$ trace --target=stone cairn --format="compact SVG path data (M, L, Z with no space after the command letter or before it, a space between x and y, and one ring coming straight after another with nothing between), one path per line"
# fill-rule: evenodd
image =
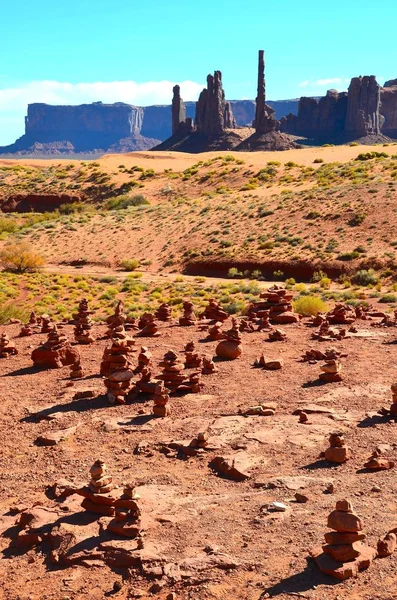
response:
M392 396L392 403L390 407L390 415L397 418L397 384L395 383L396 384L392 384L391 388Z
M66 365L72 365L80 360L80 355L76 348L72 348L68 339L65 334L59 332L55 325L48 335L47 341L32 352L31 358L35 367L46 368L60 368Z
M54 323L48 315L42 315L41 318L41 333L47 334L51 332L53 329L55 325Z
M151 395L155 393L155 389L159 382L159 380L152 378L152 371L149 365L143 367L140 373L140 379L136 381L134 390L135 394L142 393Z
M242 333L252 333L256 331L257 329L254 323L251 319L247 318L242 318L239 323L239 331Z
M115 517L110 522L107 527L108 530L117 535L129 538L136 538L140 536L141 530L141 524L140 520L141 512L138 504L139 496L131 484L127 484L124 488L123 493L114 503Z
M34 311L33 310L30 314L29 318L29 322L28 322L31 327L35 326L38 324L38 320Z
M166 352L160 365L163 369L161 378L164 382L166 388L172 392L176 391L183 383L185 379L185 375L183 374L184 366L179 357L177 353L173 350L168 350L170 351Z
M117 370L110 373L104 381L104 384L107 390L107 395L108 399L111 404L126 404L126 397L131 389L131 381L134 376L133 371L127 366L122 366Z
M194 326L196 323L197 319L193 309L193 305L192 303L188 301L184 301L183 304L183 314L184 315L179 318L179 324L182 326Z
M143 369L151 364L152 354L148 349L147 347L143 346L142 346L139 354L138 355L138 364L136 368L135 369L135 373L142 373Z
M82 299L79 304L78 311L73 317L75 323L74 336L76 341L80 344L90 344L95 341L93 337L91 332L92 326L92 322L90 316L93 312L89 310L88 303L87 299Z
M326 359L324 363L320 368L321 372L319 376L320 381L327 383L335 382L339 382L343 380L342 372L342 365L340 361L336 359Z
M251 305L249 309L249 316L254 316L261 317L264 310L265 311L269 311L269 319L271 323L280 324L284 324L295 323L299 321L298 317L293 311L292 302L293 294L284 288L275 285L266 292L261 293L260 297L262 300Z
M26 324L22 326L19 334L18 337L25 337L33 335L33 329L29 322Z
M158 320L163 322L167 322L171 320L172 316L172 308L166 303L162 303L155 312L154 317Z
M225 334L221 331L222 324L221 322L217 322L208 328L208 338L213 341L217 341L225 338Z
M283 361L280 357L280 359L269 359L262 354L261 355L261 356L254 361L254 367L259 368L263 368L266 370L280 370L283 366Z
M79 360L71 365L70 372L70 378L73 379L79 379L83 377L84 377L84 371L81 365L81 363L80 358Z
M108 329L106 333L106 337L113 338L113 331L117 328L125 325L126 321L126 317L124 309L124 303L120 300L117 304L113 315L109 316L106 320L107 326L108 324Z
M158 330L158 326L155 320L155 316L150 313L144 313L138 322L138 326L140 330L138 335L141 337L157 337L161 334Z
M240 334L239 327L237 320L234 318L232 322L232 328L223 334L225 339L220 341L216 348L216 355L221 358L229 360L234 360L241 356L242 350L241 343L242 339Z
M229 316L227 312L222 309L219 302L214 299L210 299L208 304L203 312L200 316L201 319L206 319L211 321L223 323Z
M268 337L269 341L273 342L278 341L287 341L287 336L285 332L284 332L280 329L273 329L273 330L269 332L269 336Z
M322 321L318 330L312 334L312 338L321 341L341 340L345 338L347 333L345 328L339 328L331 327L329 322L327 318Z
M184 351L185 353L185 369L201 369L202 364L202 360L199 354L196 350L194 342L192 340L186 344Z
M342 303L336 303L335 307L327 313L327 319L330 324L349 324L353 323L356 319L356 313L354 308L346 304Z
M311 554L320 570L324 573L341 580L357 576L359 571L366 569L376 557L377 551L362 542L367 537L362 533L362 520L354 513L352 503L347 500L336 501L336 509L329 514L327 525L332 531L325 534L325 544L322 548L314 549Z
M0 336L0 358L7 358L13 355L17 355L18 353L14 343L10 341L9 337L8 336L4 331Z
M90 469L90 481L88 486L79 490L79 494L85 496L81 506L87 511L102 515L110 516L114 516L114 507L115 497L111 493L114 488L112 477L108 472L106 464L101 460L96 460Z
M218 370L211 356L203 356L202 374L205 375L213 374L217 372L218 372Z
M394 468L395 462L390 460L384 456L385 449L381 446L376 447L364 466L366 469L374 471L387 470ZM389 447L386 448L389 449Z
M342 357L346 357L348 355L339 351L335 348L331 348L327 349L323 352L319 350L311 348L305 351L304 355L302 357L302 362L308 362L314 364L321 360L330 360L334 359L337 360Z
M329 447L325 450L324 455L325 459L333 463L341 464L345 462L350 458L351 454L350 447L346 446L343 433L339 432L335 432L330 434L329 439Z
M157 417L167 417L170 413L170 408L168 404L169 400L169 394L167 389L162 381L156 383L154 393L153 402L154 400L153 411L153 415Z
M119 326L113 330L113 335L111 347L105 348L100 368L100 375L107 377L112 373L122 369L130 369L132 365L130 358L131 353L135 351L134 344L134 340L127 337L123 326Z

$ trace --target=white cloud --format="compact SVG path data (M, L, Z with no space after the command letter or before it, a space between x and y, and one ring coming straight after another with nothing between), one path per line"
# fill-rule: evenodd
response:
M176 82L165 81L153 81L138 83L131 81L98 82L90 83L72 83L47 80L28 82L15 87L0 88L0 121L2 126L0 130L0 145L11 143L24 132L24 118L29 103L41 102L51 104L69 104L74 105L99 101L106 103L123 102L143 106L154 104L170 104L172 97L172 89ZM185 101L196 100L204 85L188 80L178 83L181 87L181 96Z
M350 78L334 77L332 78L326 78L314 80L305 80L300 83L298 87L323 87L332 85L341 86L345 88L348 83L350 82Z

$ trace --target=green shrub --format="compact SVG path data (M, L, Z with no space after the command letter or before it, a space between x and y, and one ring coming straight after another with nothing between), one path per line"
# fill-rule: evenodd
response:
M293 304L295 312L303 316L316 316L320 312L324 312L328 311L328 307L326 303L318 296L310 295L303 295L305 296L300 296L295 300Z
M372 285L376 285L379 279L374 270L372 269L367 270L361 269L354 274L352 278L352 282L359 285L365 286Z
M128 271L134 271L138 268L140 263L138 259L134 258L130 258L132 259L124 259L119 262L121 263L119 263L123 270Z
M348 221L348 225L349 225L352 227L358 226L358 225L362 224L366 217L366 214L364 213L357 213Z
M20 306L13 304L9 304L0 306L0 325L8 324L11 319L17 319L23 322L27 320L28 315L28 311L24 308Z
M380 304L381 303L393 303L397 302L397 296L396 296L393 294L387 294L383 296L379 299Z
M11 233L15 232L18 228L18 224L14 219L10 219L5 217L0 217L0 234L5 232L6 233Z
M149 202L143 195L139 194L134 196L123 195L108 199L105 204L105 208L109 210L118 210L125 209L131 206L136 206L149 205Z
M24 242L19 242L6 245L0 253L0 262L4 270L16 273L32 272L39 271L42 267L44 263L44 260L42 256L34 251L28 243Z
M242 273L238 271L238 269L234 267L233 267L229 269L227 275L228 278L237 278L242 277Z

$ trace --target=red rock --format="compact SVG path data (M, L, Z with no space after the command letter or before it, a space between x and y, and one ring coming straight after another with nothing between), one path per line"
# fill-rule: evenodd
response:
M352 544L359 541L363 541L367 536L363 533L358 533L354 532L350 533L347 532L343 533L332 531L333 532L328 532L324 535L326 543L334 546L341 545Z
M366 569L376 557L376 550L370 547L361 544L359 548L360 555L352 561L345 563L336 561L329 555L323 552L321 548L312 550L310 554L311 554L320 570L325 574L330 575L339 580L344 580L358 575L359 571Z
M397 546L397 537L395 533L387 533L384 537L379 539L377 545L378 557L386 557L392 555L395 550Z
M350 532L355 533L362 530L362 522L360 518L356 515L352 513L339 510L333 510L328 517L328 527L338 532Z

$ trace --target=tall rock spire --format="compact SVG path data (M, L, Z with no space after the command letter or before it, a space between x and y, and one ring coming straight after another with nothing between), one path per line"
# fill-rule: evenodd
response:
M256 102L255 120L254 120L253 125L257 134L264 134L276 129L277 122L275 118L273 109L266 105L265 73L265 65L264 50L259 50L258 57L258 82Z
M380 134L380 87L376 80L375 76L361 76L352 78L348 91L347 111L345 125L345 130L347 134L353 137L362 137L371 134Z
M208 136L215 136L220 135L224 132L225 128L234 127L235 123L231 107L229 103L225 101L225 94L222 84L222 75L220 71L215 71L213 75L208 75L207 80L207 87L201 93L196 106L196 115L195 124L198 132Z

